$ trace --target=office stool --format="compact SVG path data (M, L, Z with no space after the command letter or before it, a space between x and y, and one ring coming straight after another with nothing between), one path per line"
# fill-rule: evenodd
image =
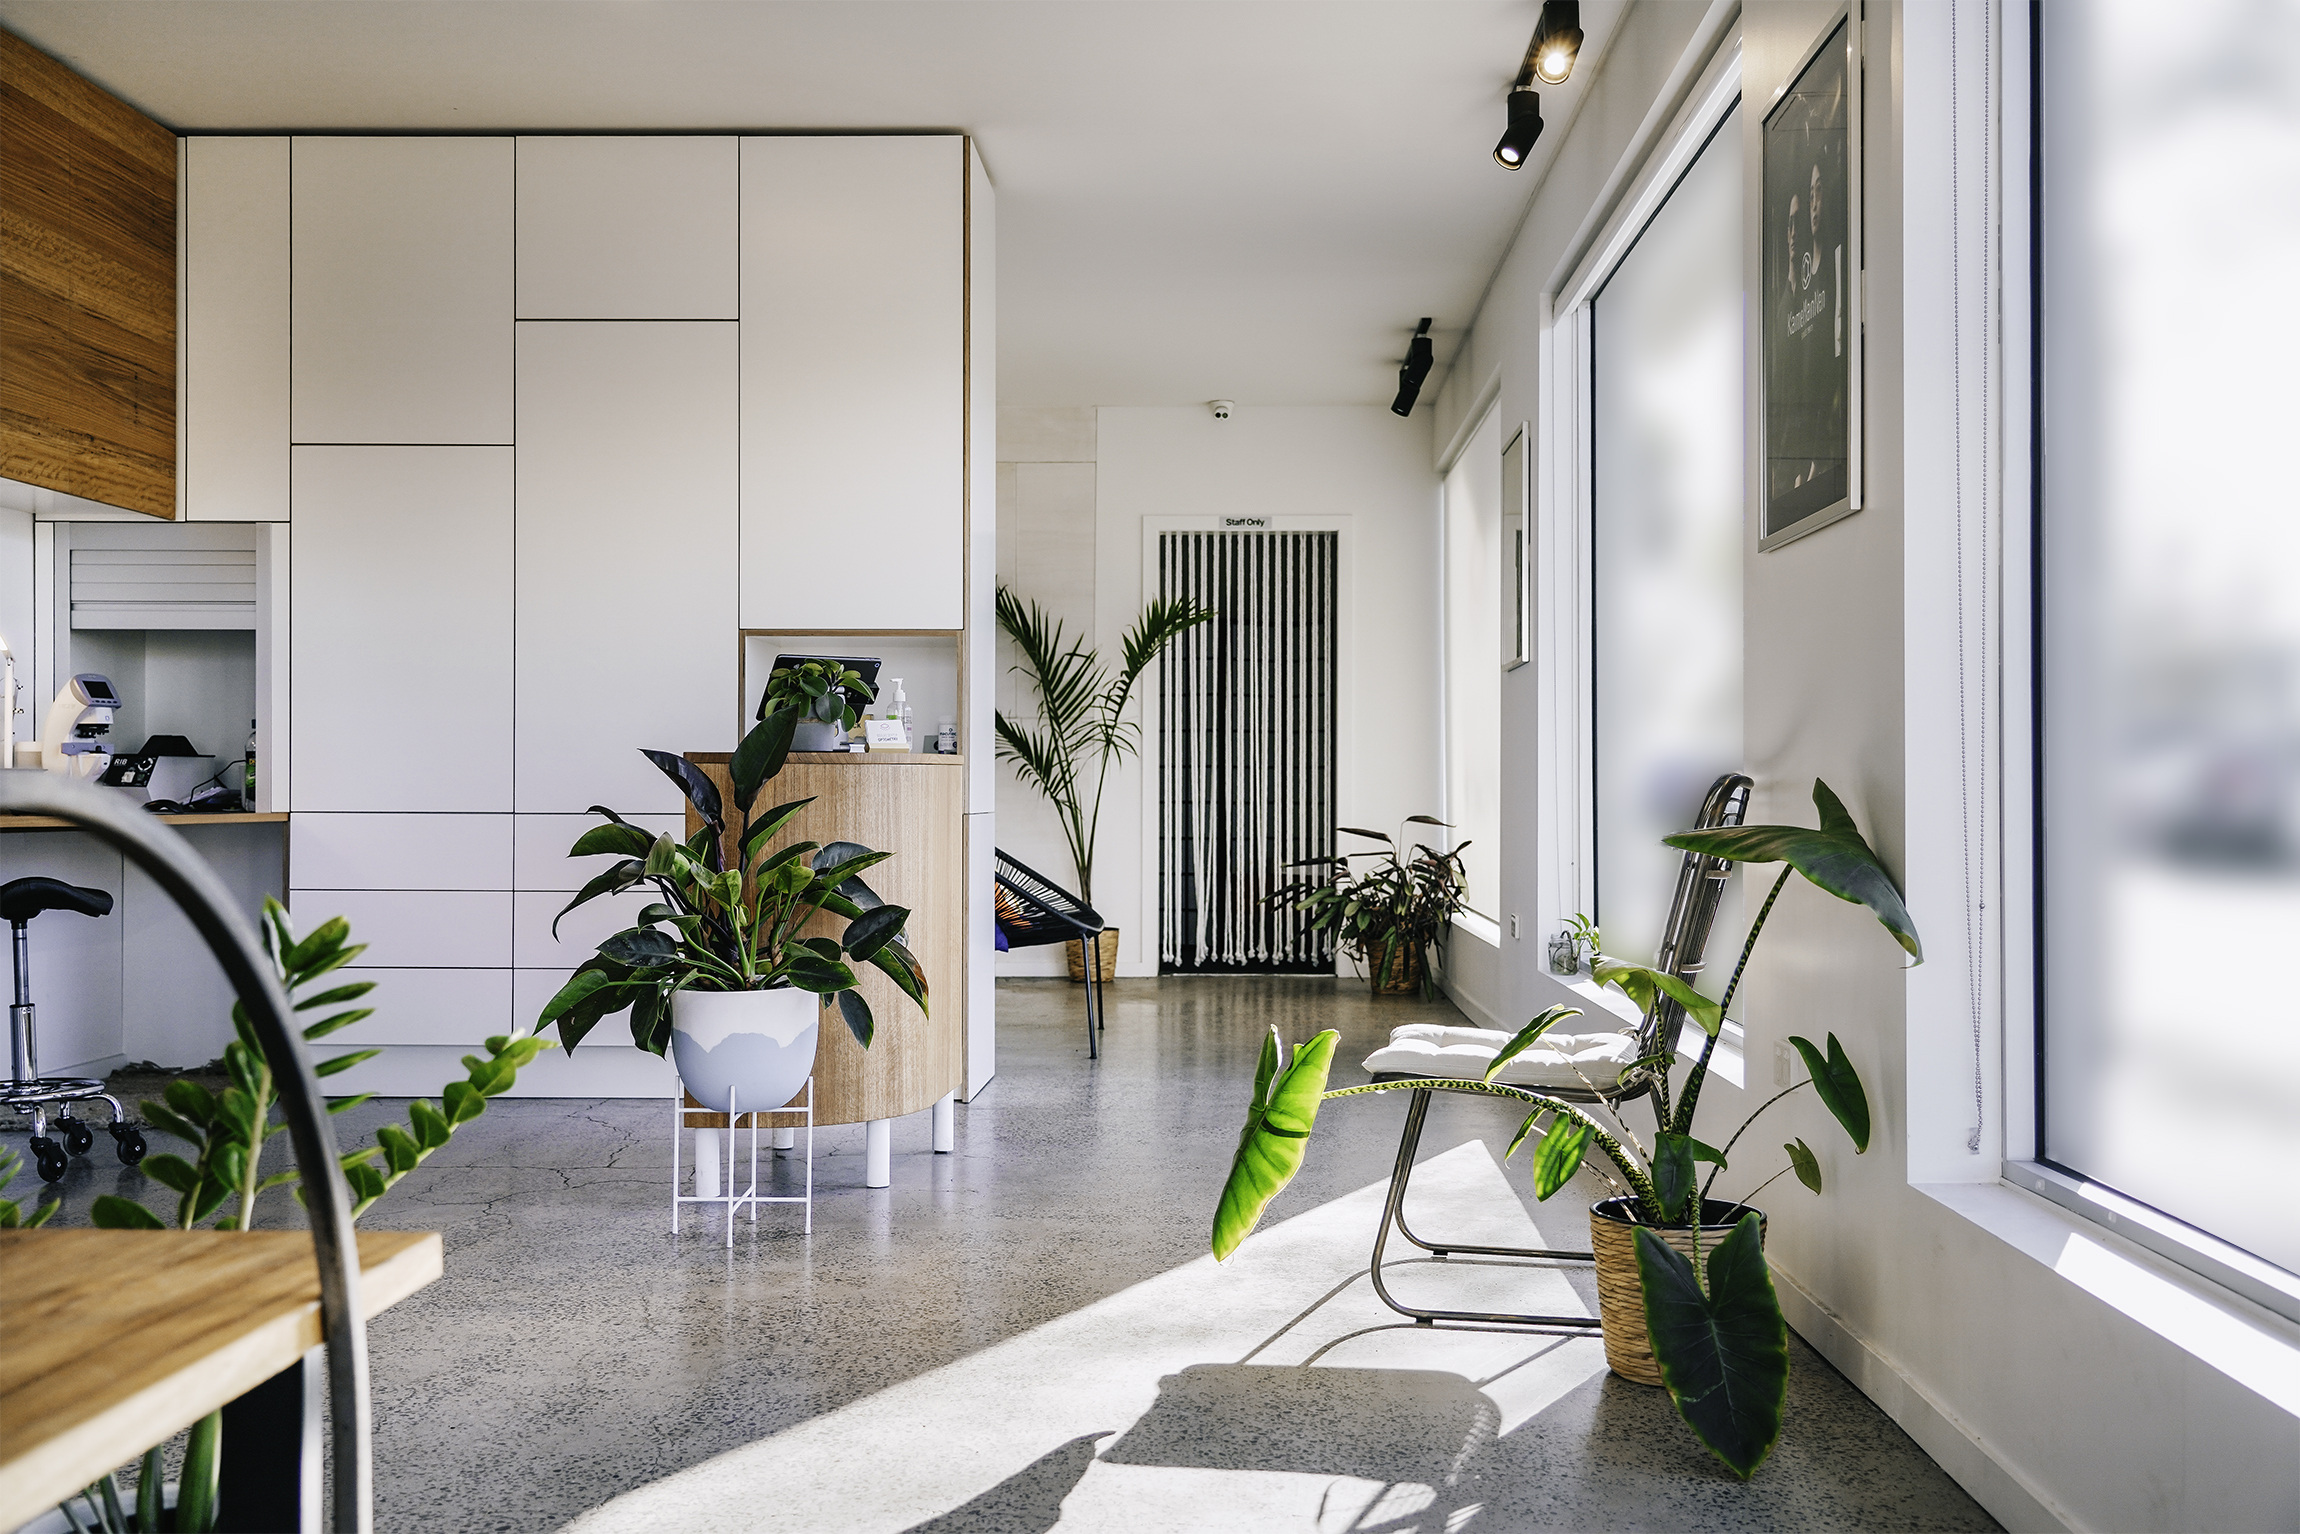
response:
M32 876L0 884L0 919L10 923L13 938L14 1002L10 1008L11 1080L0 1084L0 1107L30 1112L32 1121L31 1148L39 1177L52 1184L66 1175L68 1155L85 1155L94 1143L94 1130L68 1113L60 1113L53 1124L62 1143L48 1137L47 1107L101 1099L110 1109L109 1128L121 1163L134 1167L144 1159L147 1147L139 1128L126 1119L120 1103L105 1090L105 1082L92 1078L42 1078L38 1072L35 1010L29 993L28 922L43 912L61 909L96 918L111 913L114 899L105 891L69 885L53 878Z

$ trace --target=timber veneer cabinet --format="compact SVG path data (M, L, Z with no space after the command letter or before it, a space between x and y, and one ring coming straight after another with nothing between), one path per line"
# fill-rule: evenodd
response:
M173 133L10 34L0 31L0 476L157 517L176 514L177 201L179 151Z

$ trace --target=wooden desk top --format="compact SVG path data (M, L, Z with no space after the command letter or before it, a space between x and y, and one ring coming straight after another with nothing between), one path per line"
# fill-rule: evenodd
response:
M190 813L153 816L154 820L176 827L233 824L271 824L288 822L289 814L282 812L230 812L226 813ZM87 829L73 822L52 816L0 814L0 830Z
M292 1364L322 1340L317 1269L308 1232L169 1232L74 1229L0 1232L0 1528L31 1518ZM442 1244L438 1233L360 1232L362 1314L371 1317L442 1275Z

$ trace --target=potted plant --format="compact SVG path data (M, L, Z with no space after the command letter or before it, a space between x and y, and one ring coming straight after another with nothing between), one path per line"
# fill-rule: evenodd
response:
M1418 842L1401 855L1406 825L1421 824L1450 829L1449 824L1427 815L1407 816L1396 841L1376 831L1340 826L1341 833L1383 843L1379 850L1302 859L1287 866L1323 869L1324 874L1282 887L1268 896L1268 903L1309 913L1312 930L1333 931L1343 952L1366 965L1375 996L1416 993L1429 1000L1437 991L1426 959L1431 946L1441 941L1466 900L1462 856L1466 841L1443 850ZM1353 867L1352 859L1373 859L1367 868Z
M721 1112L737 1082L748 1107L777 1108L794 1096L813 1070L820 1010L834 1002L858 1043L871 1045L875 1022L853 965L870 963L925 1011L929 1000L926 976L900 937L910 911L882 901L858 875L890 856L852 842L796 842L770 853L770 841L814 801L799 799L753 815L759 793L785 765L801 712L795 707L773 710L740 743L728 767L737 822L730 829L720 791L700 767L674 754L650 750L642 753L678 785L704 824L689 840L650 834L606 807L592 807L607 822L582 834L570 857L614 856L618 861L587 883L553 921L596 899L644 886L659 897L639 911L636 923L609 936L544 1007L536 1028L555 1027L570 1051L603 1018L628 1009L633 1042L659 1056L669 1048L690 1094ZM838 938L811 931L819 915L845 920Z
M998 626L1023 657L1016 669L1032 684L1037 721L1011 719L1001 711L995 720L998 759L1013 762L1019 780L1046 798L1056 811L1076 874L1078 897L1087 906L1093 905L1093 866L1102 798L1113 763L1139 750L1139 724L1125 716L1134 685L1148 665L1182 632L1217 615L1188 598L1161 599L1148 604L1125 639L1121 669L1112 675L1084 639L1067 640L1062 622L1050 618L1036 601L1023 601L1002 584L995 595ZM1105 928L1096 943L1097 980L1113 978L1119 929ZM1083 943L1069 945L1073 980L1085 979Z
M807 659L794 666L778 667L771 672L764 691L760 718L779 711L797 715L791 749L806 751L836 751L845 749L849 732L873 701L872 692L858 671L821 659Z
M1634 1356L1641 1332L1679 1413L1709 1450L1744 1480L1754 1473L1777 1441L1788 1372L1787 1330L1762 1252L1763 1218L1747 1202L1783 1172L1735 1202L1712 1200L1708 1191L1751 1122L1777 1101L1810 1085L1861 1153L1870 1141L1870 1111L1860 1078L1833 1033L1824 1049L1792 1037L1809 1077L1761 1103L1720 1148L1694 1137L1694 1120L1723 1019L1773 907L1792 871L1840 899L1865 905L1917 963L1922 947L1896 885L1834 793L1815 781L1820 827L1761 826L1692 831L1664 838L1671 847L1741 863L1787 863L1754 920L1723 998L1712 1002L1672 975L1600 956L1594 973L1647 1010L1673 999L1708 1034L1699 1057L1672 1090L1673 1056L1633 1062L1623 1073L1654 1072L1652 1142L1641 1142L1620 1118L1493 1078L1575 1008L1553 1007L1531 1021L1502 1047L1480 1083L1450 1079L1404 1080L1327 1091L1325 1086L1339 1034L1325 1030L1283 1060L1275 1029L1265 1042L1247 1122L1215 1215L1212 1245L1218 1260L1233 1252L1300 1167L1321 1100L1419 1088L1468 1090L1523 1103L1529 1110L1506 1154L1543 1130L1534 1158L1535 1192L1545 1200L1565 1186L1594 1148L1620 1193L1594 1206L1591 1219L1608 1356ZM1823 1184L1817 1156L1799 1138L1784 1145L1792 1171L1817 1194Z

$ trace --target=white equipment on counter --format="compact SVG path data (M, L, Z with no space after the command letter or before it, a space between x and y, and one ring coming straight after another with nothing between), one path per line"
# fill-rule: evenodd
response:
M41 763L47 770L80 779L100 778L110 767L113 752L107 740L121 699L107 678L93 673L74 676L58 693L49 710L41 735Z

